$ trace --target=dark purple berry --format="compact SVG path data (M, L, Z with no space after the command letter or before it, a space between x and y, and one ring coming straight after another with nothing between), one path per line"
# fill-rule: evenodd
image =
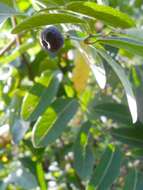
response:
M59 30L55 27L53 26L51 26L45 29L41 32L41 43L44 49L52 53L54 53L58 51L63 45L64 43L64 39L62 35Z

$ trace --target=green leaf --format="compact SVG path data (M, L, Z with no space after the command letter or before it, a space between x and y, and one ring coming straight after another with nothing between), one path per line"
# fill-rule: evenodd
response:
M98 40L97 40L99 43L108 45L118 48L122 48L133 54L134 54L138 55L143 56L143 42L140 41L135 39L124 37L106 37L102 38L98 38Z
M143 182L142 177L143 179L143 174L139 172L135 169L132 169L126 178L125 185L123 189L124 190L142 190L143 188Z
M138 147L143 147L143 128L142 126L138 126L136 127L126 127L125 129L125 127L114 129L111 130L111 135L116 139L122 142L123 143L133 146Z
M135 25L135 22L127 15L123 13L118 10L114 9L111 7L103 5L99 5L93 2L72 2L68 4L67 5L67 9L80 13L84 14L85 15L90 16L97 19L101 20L110 25L116 27L125 28L129 28Z
M97 51L103 59L105 59L107 62L112 68L120 80L124 88L126 94L129 107L129 111L130 110L133 122L135 123L137 119L137 106L135 97L130 83L124 71L120 65L116 63L117 62L113 60L111 56L107 54L105 50L101 46L97 46L96 51L97 49Z
M119 174L122 157L122 155L118 147L113 147L115 146L110 145L105 151L100 161L99 166L98 164L94 171L91 179L88 185L87 190L92 190L96 189L101 190L108 190L111 186L114 181L118 176Z
M13 124L10 129L11 129L12 138L14 143L17 144L21 141L19 140L22 140L25 134L29 128L29 124L23 121L18 118L16 119L15 117L15 122Z
M41 6L45 7L45 6L49 8L50 7L56 6L63 5L65 4L64 0L42 0L38 1L40 0L35 0L34 3L38 5L40 6L38 7L43 7Z
M22 97L18 94L21 92L17 90L13 96L13 97L10 103L8 111L9 115L8 114L9 119L10 131L12 138L13 142L16 144L20 143L21 138L22 140L26 132L29 128L29 124L28 123L23 121L22 119L21 121L20 114L20 110L22 101Z
M47 72L44 76L42 75L38 83L35 84L25 96L23 101L21 115L24 120L30 120L32 121L37 119L37 117L41 115L53 101L57 93L60 83L62 79L62 74L59 72Z
M121 31L121 34L124 34L128 36L136 39L137 40L143 40L143 29L141 28L129 28L131 29L126 29Z
M2 22L9 17L13 15L20 15L20 13L19 13L14 9L13 8L8 6L9 5L2 3L4 2L0 2L0 24Z
M47 109L44 114L40 117L39 118L35 124L33 130L32 139L33 137L33 143L35 147L43 146L47 146L48 144L53 142L59 137L66 127L68 123L72 118L76 112L78 107L78 104L76 100L74 99L58 99L58 100L54 102L52 106Z
M89 137L89 132L91 125L88 121L81 126L81 130L80 130L75 143L74 148L74 166L78 174L82 180L86 180L89 179L92 173L93 168L94 164L94 157L93 152L89 144L90 136Z
M95 116L97 115L98 117L101 116L107 116L105 117L110 118L117 122L128 124L131 124L132 122L131 116L129 110L127 106L122 104L114 103L108 102L110 103L104 103L100 102L102 103L98 103L94 106L93 107L91 111L91 113L94 117Z
M75 16L68 14L59 13L51 14L53 13L49 14L48 13L44 14L39 14L32 16L31 17L26 19L15 27L12 31L13 35L14 34L21 32L25 30L29 30L35 28L46 25L57 24L68 23L75 24L84 23L84 20L81 19Z
M8 179L6 183L9 184L13 183L23 188L24 189L34 189L38 186L36 178L30 171L23 167L19 167L21 168L17 168L17 170L9 174L9 175Z
M86 46L88 47L81 45L81 48L79 45L78 48L82 54L82 55L93 74L98 84L101 89L104 89L106 84L106 74L104 66L101 59L97 53L95 48L92 46Z

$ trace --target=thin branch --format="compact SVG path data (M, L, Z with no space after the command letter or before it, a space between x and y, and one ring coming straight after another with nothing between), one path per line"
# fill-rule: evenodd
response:
M23 54L21 54L22 64L23 62L26 66L28 71L28 76L30 80L33 80L33 75L31 67L27 61L27 59L25 55ZM18 45L19 47L22 42L21 41L20 35L17 34L15 37L17 47ZM13 16L12 19L12 23L13 27L16 27L17 24L16 17Z
M16 40L15 37L9 44L2 49L0 51L0 56L3 56L9 49L10 51L10 49L14 44Z

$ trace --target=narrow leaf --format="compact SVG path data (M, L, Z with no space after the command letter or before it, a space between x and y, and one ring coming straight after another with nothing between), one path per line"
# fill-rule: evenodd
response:
M76 170L78 174L82 180L86 180L89 179L92 173L93 168L94 164L94 157L93 152L89 144L89 140L90 136L89 137L89 132L91 125L88 121L81 126L81 130L80 130L75 143L74 148L74 165Z
M75 16L67 14L60 13L58 14L59 13L51 14L53 13L49 14L47 13L45 14L40 14L32 16L31 17L26 19L15 27L12 31L12 33L16 34L17 33L21 32L25 30L28 30L33 29L40 26L55 24L69 23L74 24L83 23L85 22L81 19Z
M40 80L39 78L39 83L36 83L25 96L23 101L21 114L24 120L36 120L38 116L39 116L44 112L54 99L59 87L62 77L62 76L60 72L56 72L52 73L53 72L48 72L47 75L41 76ZM43 80L44 82L41 81Z
M135 22L127 15L121 12L120 11L108 6L103 5L99 5L93 2L72 2L68 4L67 5L67 9L80 13L84 14L85 15L90 16L97 19L101 20L110 25L116 27L125 28L129 28L135 25Z
M86 61L83 56L81 52L77 50L76 52L75 61L74 60L75 66L73 70L73 73L72 80L75 88L78 93L80 93L84 90L85 90L88 80L90 71L89 66L86 62Z
M72 118L76 112L78 107L78 104L76 100L72 99L60 99L55 102L54 102L52 106L47 109L45 113L41 116L39 118L35 124L33 130L32 139L33 137L33 142L34 146L38 147L41 146L47 146L48 144L53 142L59 137L66 127L68 123Z
M122 142L123 143L133 146L138 147L143 147L143 127L141 126L137 126L139 127L128 127L124 128L126 127L121 128L113 129L111 131L112 136L116 139Z
M82 55L86 61L90 68L98 84L101 89L104 89L106 84L106 74L104 66L101 59L97 53L95 48L92 46L85 47L85 45L82 50L80 47L80 50L82 54Z
M106 84L106 74L105 69L102 62L100 57L99 56L96 51L96 48L92 47L94 46L90 46L86 47L84 44L80 43L80 45L76 43L75 44L76 46L80 52L81 56L82 54L82 59L84 59L84 62L87 64L95 78L98 84L101 89L104 89ZM80 76L79 77L80 79Z
M123 189L124 190L142 190L143 188L143 182L142 177L143 179L143 174L139 172L135 169L132 169L126 178L125 185Z
M107 116L105 117L110 118L117 122L128 124L131 124L132 122L131 116L128 108L126 105L114 103L108 102L110 103L104 103L100 102L102 103L98 103L94 106L93 107L91 113L94 116Z
M131 112L132 119L134 123L136 122L137 118L137 106L135 97L130 83L124 71L120 66L120 65L116 63L117 62L113 60L111 56L107 54L105 50L100 46L99 45L96 49L99 54L100 54L102 58L103 57L112 68L115 72L119 78L125 90L125 91L127 98L128 103L130 112Z
M105 151L102 157L101 158L99 165L96 167L94 172L93 173L91 180L90 180L88 185L87 190L92 190L96 189L101 190L108 190L111 186L114 181L118 176L119 174L122 157L122 155L119 149L120 148L115 147L110 145Z
M138 55L143 56L143 42L139 41L140 40L124 37L105 37L103 38L99 38L97 41L103 44L105 44L118 48L122 48L126 50L131 53Z
M135 40L139 39L137 40L143 40L143 29L141 28L129 28L131 29L126 29L121 31L121 34L124 34L128 36L137 39Z

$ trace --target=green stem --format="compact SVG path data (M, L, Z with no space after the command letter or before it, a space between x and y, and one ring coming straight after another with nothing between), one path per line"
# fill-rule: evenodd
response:
M40 188L42 190L47 190L47 186L44 175L43 167L41 162L39 161L37 161L36 167L37 177L39 182Z

